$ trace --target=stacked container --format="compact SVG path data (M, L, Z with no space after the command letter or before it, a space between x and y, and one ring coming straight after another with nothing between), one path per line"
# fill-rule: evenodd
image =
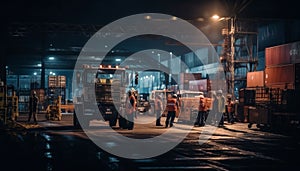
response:
M271 88L290 89L299 89L299 79L300 55L300 42L292 42L294 43L290 43L272 47L269 47L265 49L265 62L266 66L265 71L265 84L266 86Z
M265 83L265 75L264 71L257 71L253 72L248 72L247 75L247 87L263 87Z

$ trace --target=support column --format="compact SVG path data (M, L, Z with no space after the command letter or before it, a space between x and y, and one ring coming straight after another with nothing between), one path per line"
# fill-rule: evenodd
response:
M0 32L1 36L0 43L0 77L1 81L3 81L6 86L6 68L7 64L6 57L7 59L6 52L6 46L7 48L6 44L8 39L8 37L7 33L8 34L6 26L5 28L6 24L5 21L4 23L4 27L0 27Z
M45 63L43 59L41 61L41 87L39 88L44 89L45 89Z
M235 66L234 68L235 63L234 59L235 57L235 36L235 19L233 16L230 20L230 34L231 50L229 62L230 79L229 88L229 92L232 96L233 99L235 99L234 90L235 86Z

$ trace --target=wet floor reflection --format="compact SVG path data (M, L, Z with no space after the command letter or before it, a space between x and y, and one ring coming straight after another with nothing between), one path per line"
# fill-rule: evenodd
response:
M96 169L103 170L114 170L118 167L115 163L119 161L115 158L108 158L103 152L99 152L99 148L90 141L82 139L75 139L72 136L73 141L69 141L70 137L65 135L53 135L45 133L35 132L29 132L25 133L19 132L18 133L12 132L6 132L2 131L0 137L1 164L2 162L5 168L9 168L9 170L39 170L37 171L46 170L68 170L82 168L86 170ZM106 161L104 162L105 157Z

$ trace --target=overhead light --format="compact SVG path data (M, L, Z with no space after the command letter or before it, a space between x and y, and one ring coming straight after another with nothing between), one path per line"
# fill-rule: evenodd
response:
M212 19L217 20L221 17L220 16L216 14L212 16Z
M37 75L37 72L34 72L33 75Z
M151 20L151 16L145 16L145 19L149 20L150 18Z
M52 57L47 58L50 60L54 60L56 58Z
M122 59L119 58L115 59L115 61L120 62L121 60Z
M37 64L38 67L41 67L43 65L41 64Z
M174 16L170 19L173 20L177 20L177 17Z

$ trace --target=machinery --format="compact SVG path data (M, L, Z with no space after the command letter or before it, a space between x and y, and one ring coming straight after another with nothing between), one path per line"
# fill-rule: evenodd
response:
M181 90L180 93L181 98L180 99L181 104L181 108L178 120L181 121L186 122L190 122L194 123L198 113L199 100L200 95L203 95L204 93L200 91ZM212 100L208 97L205 97L205 104L208 109L208 111L211 107Z
M239 105L242 110L239 112L244 113L246 121L248 122L248 128L251 128L255 123L257 128L270 128L274 129L291 127L299 125L300 119L297 109L297 98L299 97L300 91L291 89L270 88L266 87L257 87L255 88L248 88L240 90L244 95L241 96Z
M82 73L80 73L82 89L82 94L74 101L75 105L75 118L74 122L75 126L78 125L78 119L80 115L82 123L81 124L88 126L91 120L101 120L108 121L110 126L115 126L117 122L124 110L125 98L126 98L125 85L125 68L113 67L111 65L105 66L101 65L98 67L91 67L87 65L83 69ZM90 89L93 85L95 88L95 93ZM94 107L97 106L97 108Z

